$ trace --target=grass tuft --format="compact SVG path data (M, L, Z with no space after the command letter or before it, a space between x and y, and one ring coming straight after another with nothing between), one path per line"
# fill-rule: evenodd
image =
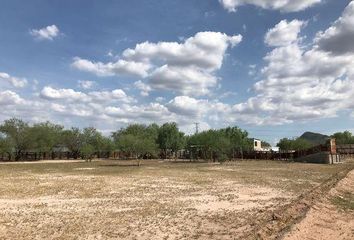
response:
M337 196L332 199L332 203L338 207L346 211L350 210L353 211L354 209L354 194L350 192L344 192L346 193L339 195L341 196Z

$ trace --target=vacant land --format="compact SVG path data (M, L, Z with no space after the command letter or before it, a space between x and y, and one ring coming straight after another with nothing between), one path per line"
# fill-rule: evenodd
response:
M132 166L136 162L118 161L95 161L91 163L77 162L51 162L0 164L0 239L209 239L244 239L253 236L255 223L266 213L286 204L320 184L335 174L345 169L347 165L320 165L263 161L248 161L229 164L187 163L179 163L156 161L145 161L141 167Z
M333 239L350 240L354 239L354 171L351 171L348 176L339 182L335 188L331 189L327 195L319 200L309 211L304 220L292 227L292 230L285 236L285 240L299 240L314 239L331 240Z

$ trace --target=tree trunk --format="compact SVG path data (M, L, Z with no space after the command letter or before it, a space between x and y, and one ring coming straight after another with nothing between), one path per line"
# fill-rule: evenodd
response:
M8 160L11 161L12 159L12 153L11 152L7 152L8 156Z

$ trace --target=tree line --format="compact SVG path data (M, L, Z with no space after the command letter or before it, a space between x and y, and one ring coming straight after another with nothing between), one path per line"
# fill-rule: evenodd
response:
M140 124L131 124L114 132L109 136L105 136L93 127L89 127L81 129L77 128L66 129L61 125L56 124L49 122L30 124L20 119L12 118L3 122L0 126L0 154L8 154L8 158L15 160L21 160L25 152L51 152L67 150L75 158L82 158L91 159L96 153L118 151L128 153L131 157L139 159L146 158L165 158L169 156L177 156L178 150L185 150L189 154L188 158L199 158L223 161L233 157L253 150L253 140L249 138L248 132L236 127L229 127L216 130L208 130L189 136L180 131L176 123L166 123L161 125L153 124L148 125ZM309 148L314 145L302 138L291 139L285 138L279 141L278 145L281 150L301 150ZM354 144L354 136L349 131L334 133L332 136L337 139L337 144ZM268 147L271 145L266 142L262 141L262 147Z
M300 150L304 150L315 146L313 144L307 140L299 137L300 138L289 139L291 138L284 138L280 140L277 144L277 148L278 147L283 151Z
M284 138L279 141L277 145L280 149L285 151L294 150L303 150L308 149L315 146L315 144L307 140L300 137L296 138L292 139L288 138ZM328 138L332 138L336 139L336 143L337 145L350 144L354 144L354 137L352 133L348 131L343 131L345 132L337 132L328 137Z
M12 118L3 122L0 126L0 154L8 154L10 159L21 160L25 152L47 152L60 151L64 148L71 152L74 158L91 158L95 153L100 152L122 151L129 154L138 159L145 158L163 158L171 154L175 157L179 150L188 149L190 153L196 156L201 156L206 159L216 158L223 159L231 155L233 151L252 149L253 142L248 138L248 133L237 127L232 127L216 130L210 130L189 136L180 131L176 123L166 123L160 126L156 124L145 125L143 124L132 124L126 127L113 132L110 136L105 136L94 128L90 127L81 129L77 128L65 129L63 126L49 122L30 124L20 119Z

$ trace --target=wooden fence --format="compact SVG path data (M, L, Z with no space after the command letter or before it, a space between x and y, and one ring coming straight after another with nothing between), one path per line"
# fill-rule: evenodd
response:
M341 145L337 145L337 150L338 154L348 157L354 158L354 144L343 144Z
M305 150L289 151L282 151L278 152L270 151L235 151L227 157L233 159L244 159L267 160L290 160L322 152L327 152L333 155L333 150L329 144L322 145L319 145ZM21 154L19 160L26 161L49 160L63 159L64 160L77 159L81 158L80 153L66 152L26 152ZM193 159L203 159L208 158L215 161L217 160L217 154L215 153L211 154L211 156L205 156L201 150L195 150L194 152L186 150L183 150L174 155L170 153L168 154L162 152L154 158L164 158ZM114 151L112 152L98 152L94 154L94 158L113 159L134 159L137 157L135 154L118 151ZM340 155L348 155L354 158L354 144L349 145L337 145L334 151ZM6 153L0 154L0 161L15 161L14 157ZM139 156L148 160L155 157L149 155Z
M65 160L76 159L80 159L81 157L80 153L66 151L68 152L24 152L17 155L17 160L22 161L28 161L47 160ZM0 161L14 161L16 160L15 156L13 156L7 153L4 153L0 154ZM110 152L98 152L94 154L95 159L96 158L110 158L111 154Z

